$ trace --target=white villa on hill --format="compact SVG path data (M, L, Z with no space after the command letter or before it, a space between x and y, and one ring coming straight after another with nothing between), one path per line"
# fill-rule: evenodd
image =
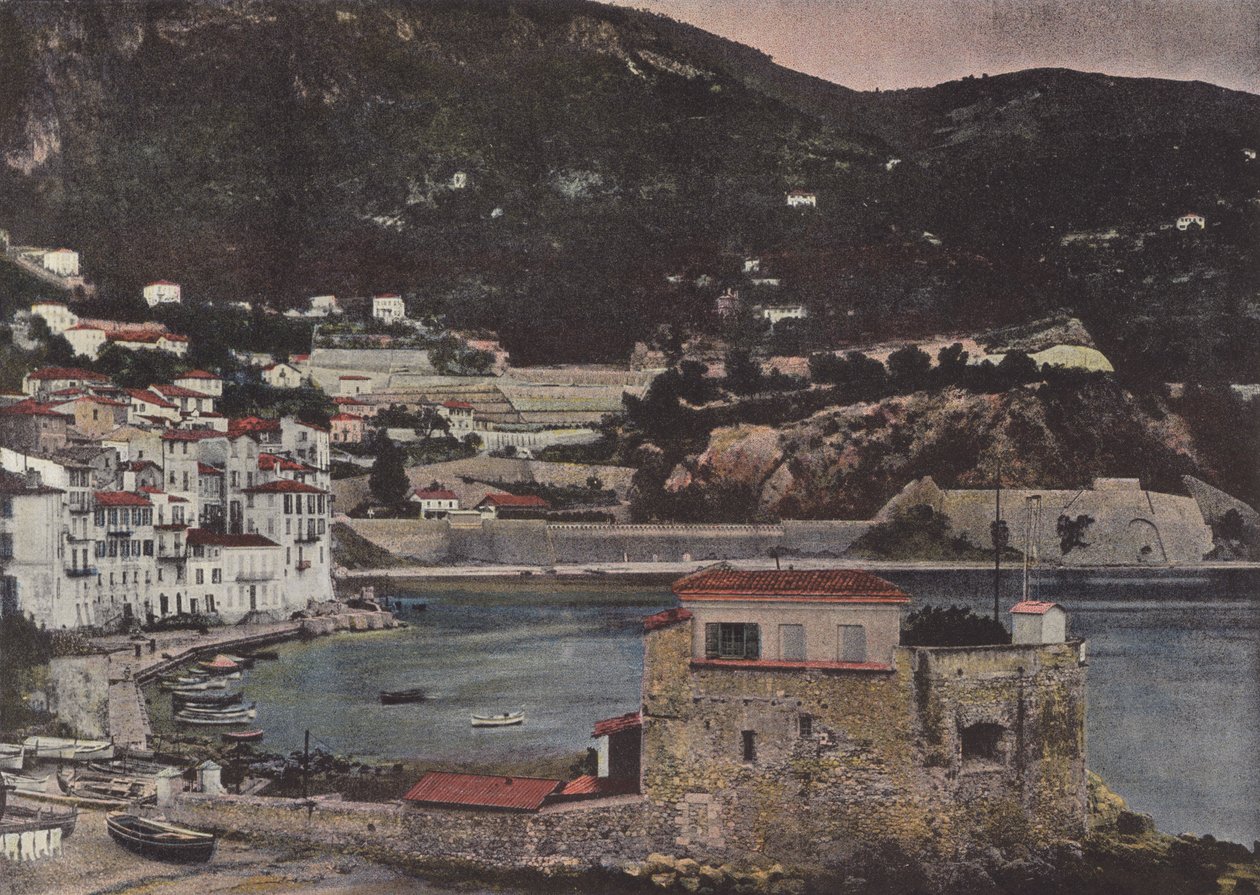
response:
M42 266L53 273L63 277L77 277L79 273L79 254L67 248L58 248L44 253L41 260Z
M786 204L790 207L816 207L817 203L817 197L815 193L799 189L790 191L786 195Z
M32 303L30 311L33 316L42 318L48 327L49 331L55 335L62 334L79 322L79 317L63 302L42 300Z
M805 319L808 315L807 309L802 305L790 305L768 306L761 309L761 316L770 322L771 326L777 325L781 321L787 319Z
M383 294L372 297L372 316L385 322L393 322L405 319L407 315L405 304L401 296L396 294Z
M179 284L163 280L147 284L143 289L143 297L150 308L162 304L179 304L181 300L181 288Z
M1201 230L1205 229L1206 223L1204 216L1196 213L1186 213L1179 217L1176 222L1176 226L1179 231L1186 231L1193 227L1196 227Z
M270 386L277 388L297 388L301 386L303 377L300 371L295 367L287 363L280 362L270 364L262 368L261 373L262 379Z

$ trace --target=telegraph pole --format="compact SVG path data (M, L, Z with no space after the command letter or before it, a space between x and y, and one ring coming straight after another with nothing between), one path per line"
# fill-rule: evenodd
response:
M303 756L302 769L302 798L307 800L309 792L309 758L310 732L308 728L305 732Z
M1001 554L1003 547L1001 511L1001 464L999 455L996 462L995 517L993 528L994 558L995 562L993 592L994 605L993 616L995 622L1000 624L1000 590Z

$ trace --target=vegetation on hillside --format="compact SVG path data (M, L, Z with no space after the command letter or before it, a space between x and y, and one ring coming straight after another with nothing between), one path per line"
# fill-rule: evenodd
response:
M895 560L931 560L961 562L977 562L992 561L994 557L993 547L973 544L965 534L953 535L948 518L935 513L930 506L918 505L895 514L889 520L875 524L852 544L846 552L846 556L868 559ZM1013 548L1007 547L1003 550L1003 558L1010 560L1020 560L1023 554Z

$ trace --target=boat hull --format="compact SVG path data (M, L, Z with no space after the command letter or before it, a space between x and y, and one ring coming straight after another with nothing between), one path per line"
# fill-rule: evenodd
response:
M60 828L63 838L71 837L76 827L78 814L77 808L63 813L47 809L37 809L24 806L7 805L0 820L0 834L30 832Z
M156 824L131 815L108 815L107 828L110 836L121 846L137 854L150 859L176 863L201 863L209 860L213 855L217 839L211 834L163 824Z
M421 702L426 700L426 696L423 690L417 689L394 691L381 691L379 695L380 702L386 705Z
M20 771L24 765L25 746L16 746L0 745L0 771Z
M471 715L471 723L472 727L506 727L524 724L525 716L523 712L492 716Z

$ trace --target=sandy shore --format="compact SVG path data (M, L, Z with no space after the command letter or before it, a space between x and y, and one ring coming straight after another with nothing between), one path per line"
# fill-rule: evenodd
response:
M264 849L244 843L221 840L212 860L204 865L182 866L143 859L121 848L108 837L102 812L83 812L73 836L65 841L61 857L28 864L13 864L0 861L0 895L210 895L214 893L238 893L242 895L298 895L302 893L325 893L331 895L408 895L451 891L354 857Z

